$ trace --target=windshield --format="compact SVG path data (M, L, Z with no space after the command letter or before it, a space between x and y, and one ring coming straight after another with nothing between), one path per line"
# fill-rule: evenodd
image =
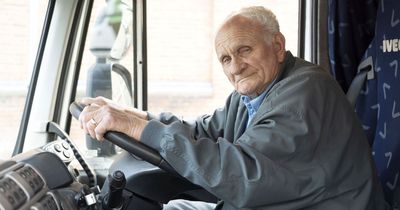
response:
M132 7L118 0L107 1L94 1L94 3L89 25L86 43L83 55L77 90L76 99L79 100L84 97L96 97L101 96L127 106L132 106L133 57L132 36ZM111 157L117 154L120 149L108 142L99 142L84 134L77 120L72 120L70 135L89 161L95 161L91 164L99 163L104 168L109 164L104 165L105 157Z

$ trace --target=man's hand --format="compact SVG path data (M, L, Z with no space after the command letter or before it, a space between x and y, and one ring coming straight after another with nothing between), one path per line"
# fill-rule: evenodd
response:
M110 100L103 97L97 97L95 98L85 98L80 101L81 103L86 105L79 117L81 128L93 138L101 141L104 140L104 134L108 131L117 131L125 134L139 141L142 132L147 123L147 113L143 111L138 110L134 108L123 107L117 104Z

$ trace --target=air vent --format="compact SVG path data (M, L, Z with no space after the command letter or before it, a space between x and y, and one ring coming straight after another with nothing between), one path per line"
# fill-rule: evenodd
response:
M19 168L16 172L28 183L31 188L35 193L42 189L44 185L44 181L43 180L38 174L35 170L33 170L31 166L26 165L20 169Z
M31 206L30 210L59 210L59 208L56 202L53 197L49 194L48 194L37 203L32 206Z
M2 207L6 208L5 206L13 207L10 209L15 209L22 205L27 199L27 195L25 193L15 181L7 177L0 180L0 199L3 203Z

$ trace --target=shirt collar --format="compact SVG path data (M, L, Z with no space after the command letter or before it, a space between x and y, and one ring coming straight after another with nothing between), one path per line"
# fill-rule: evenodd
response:
M251 99L250 98L250 97L243 95L242 94L241 99L245 105L249 112L249 113L254 111L255 112L257 111L266 95L266 92L267 94L269 88L263 92L263 93L255 98Z
M242 95L241 98L241 99L247 110L248 115L246 128L248 127L250 122L256 114L257 111L261 105L268 91L268 89L267 89L260 95L255 98L251 99L250 98L250 97Z

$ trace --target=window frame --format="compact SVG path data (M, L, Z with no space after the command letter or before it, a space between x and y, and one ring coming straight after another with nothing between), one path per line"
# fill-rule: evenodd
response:
M45 17L42 31L34 64L30 83L26 98L22 116L19 128L19 130L12 156L14 156L22 152L24 144L31 111L32 111L32 105L35 93L37 83L40 72L42 62L46 44L49 32L54 10L55 8L56 0L49 0L49 2L46 13Z

